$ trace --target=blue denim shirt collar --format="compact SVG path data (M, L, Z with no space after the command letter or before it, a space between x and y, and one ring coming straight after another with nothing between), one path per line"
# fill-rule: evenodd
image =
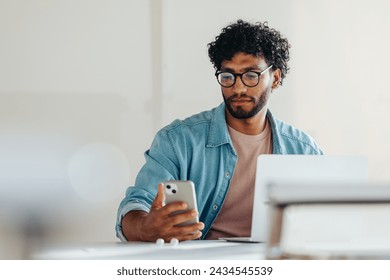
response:
M268 108L266 116L271 126L273 147L273 154L282 154L283 152L281 147L284 145L281 145L280 132L276 122L278 122L277 121Z
M210 124L210 128L208 136L206 147L217 147L225 144L229 144L232 146L231 138L230 137L227 126L225 115L225 105L226 104L222 103L217 107L216 107Z

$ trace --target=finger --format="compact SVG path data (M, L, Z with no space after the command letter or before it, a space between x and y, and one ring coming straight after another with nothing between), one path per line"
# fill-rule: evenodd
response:
M200 231L196 232L195 233L184 236L183 239L180 240L182 241L188 240L192 240L196 239L201 238L202 234L202 232Z
M164 205L165 197L164 190L164 186L161 182L158 186L158 189L157 194L153 202L151 207L154 209L158 209L163 207Z
M197 231L197 232L189 234L183 235L176 237L174 237L180 241L182 241L193 240L199 238L202 236L202 232L201 231Z
M169 217L166 221L168 225L174 226L190 220L192 220L198 216L198 215L197 211L193 210L192 210L181 213L169 216Z
M178 225L171 228L170 233L171 235L180 236L189 234L193 234L200 231L204 229L203 223L193 223L195 224L185 225Z
M192 233L203 230L204 228L204 223L200 222L196 223L195 223L191 225L185 226L187 227L187 231L190 233Z
M202 232L200 231L204 229L204 224L201 222L192 225L182 226L178 226L166 228L166 227L160 229L159 236L160 237L164 239L165 241L169 241L173 238L177 238L179 241L182 240L189 240L199 238L202 236Z
M162 215L168 216L172 216L173 212L186 210L188 207L187 203L186 203L182 201L176 201L178 202L173 202L168 204L164 206L161 210Z

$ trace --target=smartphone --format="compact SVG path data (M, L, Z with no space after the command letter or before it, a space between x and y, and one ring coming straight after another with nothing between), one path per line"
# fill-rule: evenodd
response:
M165 205L174 202L183 201L187 203L188 207L187 209L173 212L173 215L185 212L193 209L197 211L197 206L195 189L193 181L167 181L163 182L165 195ZM181 226L192 224L199 222L199 218L197 217L179 224Z

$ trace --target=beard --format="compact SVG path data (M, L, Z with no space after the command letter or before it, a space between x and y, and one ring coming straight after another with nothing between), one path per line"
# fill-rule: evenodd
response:
M234 118L241 119L247 119L252 117L256 115L266 106L270 92L270 89L265 89L262 93L258 99L254 97L251 97L245 94L241 94L239 97L237 94L233 94L233 95L227 98L226 98L224 94L222 93L223 97L226 107L229 112ZM232 101L239 98L244 98L251 101L254 105L252 109L250 110L246 110L240 106L238 106L234 110L231 104Z

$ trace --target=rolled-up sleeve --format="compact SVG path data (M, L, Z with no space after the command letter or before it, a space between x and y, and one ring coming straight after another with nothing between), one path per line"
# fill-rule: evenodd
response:
M173 180L179 178L179 167L174 149L168 136L167 131L163 129L158 132L149 150L145 152L145 162L138 174L134 185L127 188L125 197L120 203L117 215L116 226L115 228L117 237L122 241L127 241L122 230L122 219L129 211L138 210L149 212L152 203L157 193L157 187L159 183L168 180Z

